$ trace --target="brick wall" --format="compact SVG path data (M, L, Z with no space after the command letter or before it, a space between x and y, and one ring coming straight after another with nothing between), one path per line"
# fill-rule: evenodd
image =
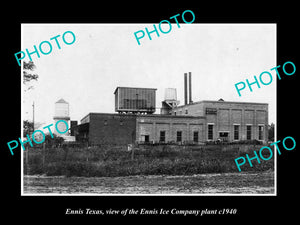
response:
M165 131L165 142L177 142L177 131L181 131L182 137L182 142L193 142L193 132L198 132L198 142L204 141L204 128L203 128L205 120L204 117L194 117L178 116L156 115L139 115L137 118L137 132L136 136L139 143L145 141L145 135L149 135L149 142L160 142L160 135L161 131Z
M234 125L239 125L239 140L246 140L246 125L251 123L252 129L251 139L258 139L259 131L259 126L264 126L263 133L263 140L267 141L268 137L268 104L235 102L204 101L193 104L179 107L173 111L173 115L181 109L182 115L170 116L172 115L133 115L117 114L91 113L85 117L85 122L89 120L89 140L90 144L128 144L137 141L145 141L145 136L149 137L149 141L159 142L161 131L165 131L165 142L176 142L177 138L177 131L182 131L182 142L192 142L194 132L198 132L198 142L203 142L208 140L208 124L213 124L213 139L216 140L220 137L220 132L227 133L229 141L234 141ZM206 108L210 108L209 114L206 114ZM184 114L186 109L189 114ZM217 111L214 113L214 108Z
M260 103L235 102L217 101L202 101L200 102L196 102L193 104L181 106L176 108L172 111L172 115L176 115L189 116L202 116L206 117L204 128L204 139L207 140L208 136L207 128L208 124L213 124L214 127L213 132L214 141L218 138L220 132L229 132L229 141L233 141L234 137L234 125L239 125L239 140L246 140L246 126L247 124L252 126L252 130L251 139L259 139L258 134L259 136L259 126L264 126L264 131L263 140L268 141L268 104ZM218 110L216 114L210 113L206 114L206 108L214 109Z
M112 114L90 113L89 142L91 145L104 144L129 144L133 142L136 138L136 131L135 133L136 125L136 116L132 115Z

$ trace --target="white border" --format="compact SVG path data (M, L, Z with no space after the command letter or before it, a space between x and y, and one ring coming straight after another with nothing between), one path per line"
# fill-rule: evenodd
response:
M21 154L21 196L277 196L277 151L274 159L275 164L274 173L274 193L270 194L247 194L249 193L235 194L228 193L226 194L222 193L208 194L94 194L96 193L91 194L87 193L83 194L52 194L54 193L40 194L36 193L34 194L30 194L24 193L23 176L23 159L24 155L23 152L24 152L20 146ZM23 137L23 94L24 90L23 85L23 61L21 61L21 137ZM84 26L93 25L91 26L100 25L106 25L110 26L119 25L125 25L123 24L119 24L95 23L91 24L83 23L72 23L66 24L44 23L45 26L50 25L62 26L69 25L67 26L74 25L86 25ZM277 79L273 79L275 80L275 95L276 93L275 102L275 128L274 141L277 142ZM222 24L214 23L204 23L202 24L197 23L189 25L205 25L209 26L214 25L227 25L232 24L241 25L256 25L256 23L220 23ZM276 32L275 38L276 50L275 57L276 65L278 65L277 58L277 23L262 23L259 25L275 25L275 34ZM21 23L21 49L23 49L23 25L40 25L42 24L28 23ZM131 24L125 24L128 25L138 25L133 23ZM213 123L207 123L207 124L216 125ZM269 117L269 109L268 111L268 119ZM254 124L248 124L252 126Z
M23 104L24 93L23 76L23 59L21 62L21 75L20 73L21 79L21 98L21 133L21 139L23 136L23 117L24 113ZM24 162L23 157L24 159L24 154L22 148L23 147L20 147L21 155L21 196L24 195L24 191L23 193L24 187L24 179L23 181L24 175L24 169L23 171ZM24 46L23 41L23 28L22 24L20 24L21 28L21 48L22 50Z

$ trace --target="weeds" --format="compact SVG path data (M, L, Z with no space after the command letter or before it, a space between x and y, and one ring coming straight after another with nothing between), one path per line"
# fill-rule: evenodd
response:
M28 153L28 162L24 159L24 171L28 174L45 174L51 176L57 175L95 177L110 177L121 176L144 175L188 175L206 173L215 173L238 172L234 161L241 153L240 149L235 145L231 147L226 146L226 148L217 145L213 146L211 145L194 148L185 146L148 146L145 148L135 149L133 161L131 158L131 153L124 148L103 147L85 148L72 148L68 149L56 148L51 148L43 150L39 149L30 149ZM270 160L254 164L253 167L248 166L244 166L243 171L258 171L273 170L274 166L274 161ZM244 150L242 154L246 151L252 152L262 146L252 146Z

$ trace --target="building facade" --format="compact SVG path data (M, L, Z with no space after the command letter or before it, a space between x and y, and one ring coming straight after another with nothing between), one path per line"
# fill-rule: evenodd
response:
M208 141L223 140L229 141L250 140L257 140L265 142L268 140L268 103L240 102L229 102L220 100L218 101L202 101L177 107L171 110L170 114L176 116L198 116L205 117L205 122L204 131L205 135L204 140Z
M77 139L86 140L90 145L105 144L155 143L179 143L183 144L191 143L198 144L210 141L227 141L231 142L243 140L258 140L265 143L268 139L268 104L262 103L230 102L221 100L217 101L202 101L172 108L169 115L157 114L119 114L97 113L90 113L81 120L81 124L77 128Z
M90 145L109 144L125 144L134 143L136 139L136 115L117 114L101 113L90 113L81 120L81 124L75 128L75 132L76 140L86 142Z
M201 142L205 137L204 130L205 118L198 116L183 116L161 115L138 115L136 121L136 141L139 143L147 142L158 143L193 143L197 144Z
M200 143L204 138L204 129L205 117L186 116L175 116L154 114L150 115L117 114L99 113L90 113L82 119L81 124L76 127L74 132L76 136L76 140L86 142L90 145L111 144L149 143Z

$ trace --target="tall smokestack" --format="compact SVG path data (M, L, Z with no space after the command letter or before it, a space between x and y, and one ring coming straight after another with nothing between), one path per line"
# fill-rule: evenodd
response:
M188 99L187 94L188 96L187 87L187 73L184 73L184 104L187 105L188 104L187 101Z
M191 76L191 72L189 72L189 104L192 104L193 103L192 98L192 85Z

